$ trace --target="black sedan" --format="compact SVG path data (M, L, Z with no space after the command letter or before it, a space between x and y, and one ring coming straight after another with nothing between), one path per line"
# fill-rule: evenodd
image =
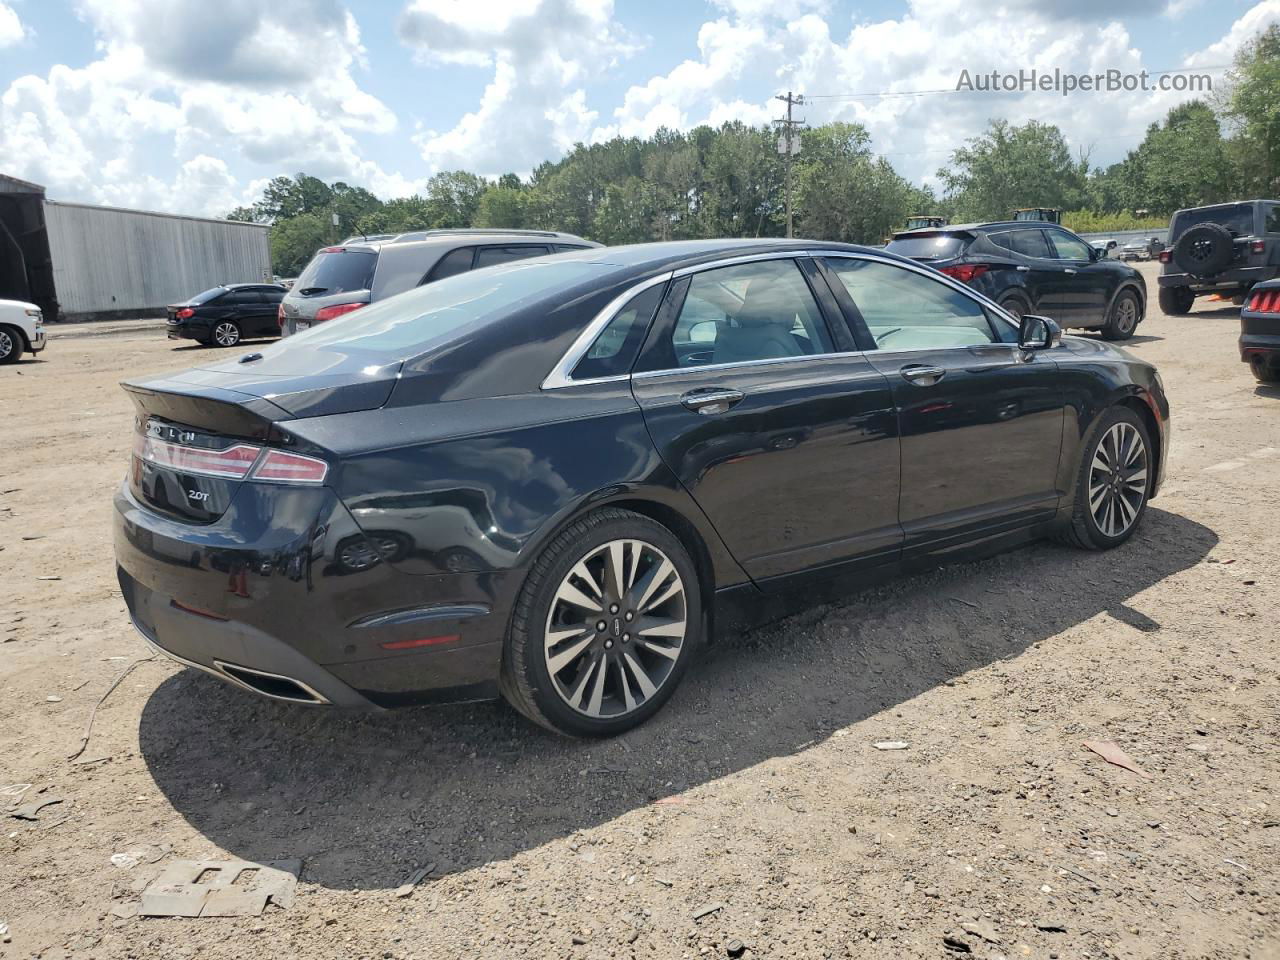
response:
M857 246L779 240L683 242L588 250L473 271L419 288L223 364L125 384L138 412L132 469L115 498L115 545L120 586L137 629L167 655L259 694L300 703L381 707L502 695L533 720L566 734L612 735L643 721L661 707L712 630L752 623L816 596L837 596L870 580L1053 535L1088 550L1115 547L1133 534L1163 475L1169 409L1156 369L1100 341L1064 338L1053 321L1027 315L1018 322L967 286L908 259Z
M278 315L280 304L287 291L282 284L239 283L216 286L182 302L167 307L167 335L169 339L192 339L206 346L233 347L245 339L280 336Z
M907 231L896 234L886 249L928 264L973 287L1015 316L1031 313L1047 315L1064 327L1099 329L1105 339L1122 340L1131 337L1144 316L1147 300L1146 285L1141 273L1060 226L1050 223L1012 221L947 227L943 229Z

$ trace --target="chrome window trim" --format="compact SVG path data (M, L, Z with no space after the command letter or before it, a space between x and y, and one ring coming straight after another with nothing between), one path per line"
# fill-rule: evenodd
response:
M634 285L616 297L593 317L540 385L541 390L561 389L569 386L623 381L630 378L630 374L614 375L608 377L575 379L571 375L573 370L605 328L631 299L654 286L672 281L673 271L668 271Z
M634 373L629 376L634 380L645 380L711 371L719 371L742 368L828 359L867 358L867 351L843 351L814 354L806 354L790 357L768 358L715 364L697 365Z
M806 249L797 249L742 255L726 259L697 264L675 270L672 277L678 279L698 273L748 263L781 259L804 259L813 255Z

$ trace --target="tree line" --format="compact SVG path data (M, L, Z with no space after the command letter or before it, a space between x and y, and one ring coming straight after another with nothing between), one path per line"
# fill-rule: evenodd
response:
M1103 168L1091 164L1087 153L1073 153L1056 125L1033 120L1020 126L999 119L954 151L938 173L941 194L910 183L870 147L871 137L860 124L839 122L804 129L793 170L796 235L837 241L879 243L913 214L937 214L958 222L1004 219L1017 207L1041 206L1062 208L1066 224L1084 231L1163 226L1176 209L1235 199L1280 195L1280 27L1273 25L1240 50L1226 83L1209 101L1190 101L1173 108L1122 161ZM462 170L437 173L419 195L383 201L365 189L302 174L272 179L256 204L231 211L227 218L270 223L273 269L280 275L296 276L317 248L349 236L435 228L498 227L564 230L607 244L710 237L773 237L785 233L784 168L775 130L731 122L682 132L662 129L649 138L621 138L575 147L560 160L543 162L526 179L510 173L493 180Z

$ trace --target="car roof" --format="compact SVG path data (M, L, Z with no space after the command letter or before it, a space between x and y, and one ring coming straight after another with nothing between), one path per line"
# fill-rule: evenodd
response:
M921 228L899 231L894 234L895 239L906 236L915 235L934 235L951 232L967 232L971 233L992 232L1004 229L1034 229L1046 227L1057 227L1063 229L1069 229L1062 225L1048 221L1007 221L978 222L965 224L950 224L945 226Z

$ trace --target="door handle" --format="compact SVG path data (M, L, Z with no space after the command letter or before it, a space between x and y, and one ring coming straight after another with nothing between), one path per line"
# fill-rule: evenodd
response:
M1065 274L1073 275L1078 273L1077 269L1068 267L1064 269Z
M724 413L744 398L744 394L740 391L732 389L712 388L701 388L687 392L680 397L680 403L688 409L703 415L710 415Z
M1025 265L1019 265L1015 268L1019 272L1030 272L1030 267Z
M908 365L900 369L901 376L910 383L921 386L927 386L935 384L941 380L946 374L945 368L927 365Z

